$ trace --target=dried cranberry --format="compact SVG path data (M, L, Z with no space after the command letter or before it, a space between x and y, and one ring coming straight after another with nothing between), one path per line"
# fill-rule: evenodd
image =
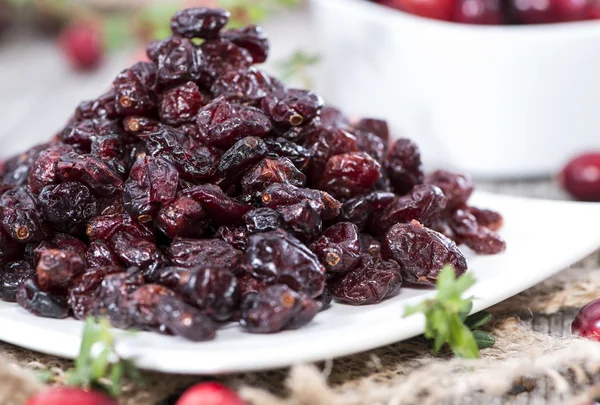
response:
M467 270L467 263L465 257L453 241L439 233L425 227L416 221L408 224L399 223L395 225L387 232L382 245L384 257L396 260L401 265L404 281L411 284L417 284L433 286L440 271L447 265L452 265L459 276Z
M28 183L33 193L40 193L45 186L56 183L60 180L57 174L57 165L62 155L73 151L72 146L58 144L53 146L52 146L40 153L40 154L33 165L29 174Z
M131 307L132 293L143 285L143 277L139 272L132 270L124 273L106 274L96 292L96 297L94 311L94 315L98 316L107 317L113 326L121 328L126 328L132 325L134 321L131 311Z
M235 310L239 306L240 292L236 278L233 273L223 268L205 265L193 269L191 276L187 284L186 289L192 302L200 309L204 310L207 315L211 316L214 320L223 322L229 320L232 316Z
M289 141L282 137L274 139L269 139L265 140L268 150L269 156L274 158L281 157L288 158L299 170L304 171L307 169L312 157L312 152L306 148L293 142Z
M81 183L73 182L69 182L56 185L50 185L46 187L40 192L39 201L42 211L46 219L57 229L63 232L70 233L84 233L87 220L97 214L97 201L90 189Z
M487 228L492 231L496 231L501 228L503 223L503 219L502 215L497 212L491 210L478 208L470 206L468 207L462 207L475 217L478 224Z
M115 94L113 88L111 90L94 100L81 102L75 112L75 119L79 120L90 119L112 119L117 117L115 106Z
M268 151L265 142L259 138L253 137L246 137L238 141L221 156L217 171L217 176L227 180L232 181L240 176L249 168L258 162L267 155Z
M42 253L36 270L38 282L41 290L46 291L60 293L65 291L68 286L71 279L85 271L87 266L84 259L75 252L50 249Z
M156 218L156 224L158 228L170 238L181 237L201 237L209 221L206 213L201 204L190 197L181 196L171 202L163 205Z
M378 137L387 145L390 137L388 125L386 121L378 119L372 118L363 118L356 124L355 128L370 132Z
M280 213L270 208L260 208L248 212L243 217L246 223L246 227L250 233L272 231L280 228L282 223L282 217Z
M4 265L0 266L0 300L11 302L16 302L16 295L18 287L28 279L35 275L35 270L31 264L27 261L21 260L8 263Z
M323 220L327 220L332 219L338 216L341 208L342 204L326 192L318 190L303 188L299 188L287 183L278 183L270 185L262 194L261 200L264 205L270 208L278 209L279 207L291 205L307 201L310 206L318 212Z
M283 157L276 160L265 158L251 169L247 171L241 181L242 189L247 193L251 195L258 195L265 189L272 184L277 183L288 183L297 187L302 187L306 182L306 176L296 168L292 162L287 158Z
M361 246L358 227L352 223L346 222L340 222L326 229L309 247L315 253L325 268L328 272L341 273L349 271L357 265L360 258Z
M89 270L73 278L70 283L68 290L68 303L75 318L78 319L84 319L89 315L93 315L96 308L97 293L100 286L105 277L110 274L122 273L126 270L117 266L106 266L104 267L97 267Z
M191 239L177 238L173 240L170 249L170 258L174 265L188 268L205 265L206 266L221 267L236 273L243 261L243 254L228 243L220 239Z
M199 202L210 216L212 221L220 225L228 225L243 224L243 215L253 209L252 206L239 202L229 197L217 186L209 184L205 184L185 190L184 194Z
M352 197L370 190L375 184L379 178L380 174L380 164L370 156L365 153L359 152L353 152L334 156L329 159L320 179L319 188L330 193L335 197L340 198L347 198Z
M5 232L9 234L14 240L21 243L38 242L44 240L47 236L49 232L48 228L44 220L39 203L36 197L28 191L27 187L19 187L5 192L0 198L0 218L1 224Z
M333 129L337 128L344 129L348 129L350 126L350 122L343 112L336 108L331 106L324 106L321 110L319 115L322 127Z
M260 27L254 25L250 25L246 27L235 29L230 29L222 33L221 36L225 39L242 48L246 49L250 54L254 63L256 64L265 62L268 56L269 48L270 47L268 39Z
M56 233L52 239L52 243L57 249L67 251L73 252L80 256L85 261L86 252L88 248L85 242L78 238L68 234L60 233Z
M267 134L271 130L272 125L268 117L259 109L249 106L231 104L223 97L218 97L209 104L201 108L197 116L197 122L200 132L200 138L209 145L227 148L232 146L236 142L244 137L249 136L261 137Z
M170 37L160 41L155 41L150 43L147 48L148 57L155 63L157 79L160 88L162 87L191 80L197 80L201 75L202 52L196 49L189 39L178 37Z
M245 250L248 241L249 233L245 226L220 226L214 236L215 238L219 238L230 244L236 248L236 249Z
M3 165L2 170L2 181L1 185L7 187L18 187L27 183L30 172L33 165L41 153L50 146L47 144L42 144L33 147L23 153L6 160Z
M143 139L147 138L147 136L160 130L161 126L160 122L151 118L140 116L128 116L123 119L123 127L127 132L135 135Z
M150 240L154 240L154 234L151 228L146 224L141 223L133 218L128 214L112 214L106 215L98 216L89 221L86 231L86 235L93 241L99 239L107 241L111 239L117 232L125 231L133 236Z
M117 77L114 82L116 111L120 114L125 115L130 115L143 114L155 108L156 106L156 96L154 92L157 78L157 71L154 64L146 62L139 62L131 67L122 71Z
M219 31L229 22L230 13L225 10L216 8L214 9L201 7L180 10L173 15L170 26L173 33L176 35L188 38L192 38L213 39L219 37Z
M354 305L362 305L375 304L398 293L402 283L402 278L400 265L395 260L385 260L387 261L375 262L367 261L362 263L355 269L341 276L334 281L331 286L332 293L336 299L342 302Z
M211 87L211 93L216 97L223 96L229 101L234 101L238 103L250 103L254 105L269 94L282 89L282 85L278 81L262 71L253 67L250 67L246 69L230 71L221 76L215 80Z
M442 170L439 170L425 176L424 183L434 185L440 188L444 194L447 200L446 208L452 209L467 202L471 195L474 188L472 180L469 176Z
M89 268L101 267L110 266L120 266L120 261L116 254L112 250L108 244L108 243L102 240L96 240L91 242L85 256Z
M323 291L325 279L324 270L314 253L298 240L282 230L254 234L250 236L246 254L247 262L252 268L252 272L254 276L265 281L286 284L296 291L305 293L312 297L319 296Z
M123 182L121 178L105 163L98 158L90 155L79 155L75 153L66 153L57 164L57 172L61 179L66 182L79 182L84 184L100 196L109 196L115 194L118 190L122 188Z
M477 253L484 254L496 254L506 250L506 243L499 235L485 227L478 224L477 218L466 209L457 208L452 214L449 223L452 230L459 240Z
M208 102L207 98L202 94L194 82L188 82L173 88L163 93L160 100L159 114L162 122L171 125L177 125L194 121L198 110Z
M167 265L168 261L161 249L153 242L137 237L126 232L121 232L113 236L110 242L111 247L120 260L128 266L136 266L148 274L152 273L155 269Z
M272 120L279 125L298 126L308 122L318 114L323 105L323 100L315 94L307 90L291 89L277 91L267 96L261 101L261 107Z
M397 140L387 154L385 160L385 167L391 183L395 191L399 194L405 194L410 191L413 186L423 182L423 174L420 153L416 144L409 140L403 138Z
M240 294L242 301L248 295L253 293L257 293L263 290L267 285L265 281L255 277L250 273L242 273L237 276L238 283L240 290Z
M19 305L28 311L38 316L43 317L61 319L65 318L69 315L69 311L66 300L62 297L41 290L39 286L34 278L29 278L18 287L16 294L16 300Z
M135 290L131 295L130 306L129 310L131 311L133 320L132 321L136 326L147 327L157 327L160 322L158 318L157 308L162 298L167 297L174 297L175 293L168 288L157 284L146 284Z
M321 233L322 229L322 220L319 213L319 210L317 209L307 201L302 201L295 204L283 206L278 208L282 218L288 229L294 233L298 237L304 240L309 240Z
M198 309L186 304L174 297L163 297L159 303L155 311L159 322L167 328L173 334L192 341L204 341L214 339L217 326L213 321Z
M348 132L340 129L321 129L311 134L305 142L305 146L310 149L313 155L309 170L310 174L310 178L313 184L318 184L320 178L330 157L341 154L359 151L356 138Z
M250 67L253 62L251 54L245 49L236 45L229 41L224 39L205 41L200 47L202 58L202 72L201 83L209 89L217 78L231 71L238 71Z

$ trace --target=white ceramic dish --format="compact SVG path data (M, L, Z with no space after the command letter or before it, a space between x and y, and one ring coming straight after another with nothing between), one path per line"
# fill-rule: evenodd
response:
M269 335L247 334L232 326L219 332L216 340L203 343L191 343L178 338L143 332L134 336L118 333L119 349L123 355L136 356L139 365L143 368L175 373L206 374L238 372L277 368L301 362L317 361L355 353L412 337L423 332L424 318L417 316L402 318L405 305L418 302L432 293L424 290L403 289L400 295L377 305L360 307L333 304L332 308L318 315L310 325L299 330ZM499 210L505 217L505 226L501 232L508 242L508 250L503 254L489 257L469 255L469 266L479 282L469 291L476 296L474 311L484 309L541 281L585 256L600 246L600 204L592 204L535 200L481 193L475 193L472 204ZM76 356L79 346L82 323L74 320L54 320L35 317L14 304L0 303L0 340L30 349L69 358Z
M556 172L572 155L588 149L600 149L600 116L597 112L600 105L600 21L531 26L476 26L443 22L417 17L364 0L312 0L319 48L323 51L322 68L316 90L330 103L349 113L387 118L396 133L415 139L422 148L426 162L433 166L442 166L467 172L477 177L521 177L547 175Z

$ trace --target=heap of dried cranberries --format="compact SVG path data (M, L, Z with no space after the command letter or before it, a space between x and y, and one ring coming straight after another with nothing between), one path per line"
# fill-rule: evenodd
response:
M492 254L504 250L505 243L495 232L503 223L500 214L466 205L474 186L468 177L443 171L424 176L417 146L406 138L389 145L387 123L369 118L353 123L311 91L287 88L279 81L253 66L266 60L270 44L259 27L223 30L230 15L222 9L195 8L178 12L171 21L173 37L148 45L149 62L140 62L118 74L109 93L79 105L65 128L52 140L5 161L1 172L0 223L0 299L17 302L35 315L54 318L104 316L116 327L141 329L173 334L196 341L214 338L218 325L235 320L248 332L267 333L303 326L334 299L355 305L376 303L397 293L401 285L431 285L444 265L451 264L462 273L468 266L456 243L462 243L479 253Z

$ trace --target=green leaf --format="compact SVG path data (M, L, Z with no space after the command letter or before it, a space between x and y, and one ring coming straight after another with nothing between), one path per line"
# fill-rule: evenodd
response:
M132 38L131 31L131 24L129 18L122 15L116 14L104 19L103 32L103 39L105 47L110 51L121 48L130 43Z
M464 325L458 316L453 316L449 318L450 326L450 346L456 357L474 359L479 358L478 347L471 330Z
M471 332L476 342L479 349L483 349L488 348L494 345L495 344L495 340L493 336L483 331L479 330L475 330Z
M465 323L466 326L473 330L478 329L485 325L491 320L492 316L488 311L481 311L466 318Z
M468 318L473 306L472 300L470 300L465 304L465 308L461 311L460 316L463 321L464 321Z

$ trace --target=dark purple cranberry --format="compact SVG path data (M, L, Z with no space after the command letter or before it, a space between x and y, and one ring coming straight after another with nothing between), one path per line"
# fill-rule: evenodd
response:
M385 159L385 167L392 186L397 193L401 195L405 194L411 190L413 186L423 182L423 174L420 153L417 146L411 140L402 138L397 140L389 151Z
M323 105L323 100L315 94L307 90L292 89L288 89L273 93L262 99L261 107L270 118L278 125L293 126L298 126L308 122L318 114Z
M85 260L77 253L70 251L57 250L53 249L48 249L42 253L36 270L38 282L41 290L56 293L64 293L69 284L70 280L85 271L87 267Z
M31 169L34 163L38 158L41 152L42 152L50 146L47 144L42 144L33 147L23 153L6 160L3 164L1 177L2 181L1 186L8 187L18 187L26 184L28 180Z
M357 265L360 259L361 250L361 246L358 227L352 223L346 222L340 222L326 229L309 247L315 253L327 271L333 273L343 273L351 270Z
M87 220L96 215L98 207L96 199L88 187L81 183L73 182L70 182L57 185L49 185L42 190L39 196L39 203L45 218L49 222L57 229L63 232L80 234L84 232Z
M79 120L90 119L112 119L117 118L115 107L115 96L114 89L111 90L94 100L81 102L75 112L75 119Z
M143 114L150 111L156 107L156 97L154 90L156 86L157 72L155 65L147 62L139 62L131 67L122 71L117 77L113 83L115 91L115 104L117 113L124 115L130 115Z
M211 319L198 309L186 304L174 297L163 297L156 308L156 312L158 320L165 328L176 336L180 336L191 341L202 341L211 340L215 338L217 326Z
M174 265L188 268L202 266L220 267L236 273L238 272L243 261L243 254L240 250L236 249L230 244L220 239L191 239L177 238L173 240L170 249L170 259Z
M57 174L57 164L60 160L62 155L73 151L72 147L68 145L57 144L41 152L39 156L33 165L29 174L29 178L28 183L32 192L38 194L45 186L59 182L59 178Z
M270 48L269 41L260 27L254 25L250 25L246 27L226 30L220 35L225 39L242 48L246 49L252 57L253 63L257 64L265 62L268 56L269 48Z
M201 82L206 88L210 88L216 79L231 71L238 71L249 67L253 64L253 59L250 53L245 49L236 45L229 41L224 39L218 39L220 40L206 41L200 47L202 58L202 71Z
M56 233L52 239L52 243L56 248L60 250L73 252L78 255L85 261L86 252L88 248L85 242L78 238L74 236L68 234L62 233Z
M36 316L60 319L66 318L69 314L69 309L66 300L62 297L41 290L39 286L34 278L29 278L18 287L16 294L16 300L19 305Z
M141 223L136 219L132 218L129 214L126 213L122 214L114 214L98 216L89 221L86 231L86 235L93 241L98 239L106 241L110 240L116 233L124 231L136 237L150 240L154 240L154 235L153 231L147 224Z
M207 214L202 205L191 197L180 196L169 203L163 205L155 219L157 227L166 235L170 238L181 237L200 237L202 236L209 221Z
M218 97L209 104L201 108L197 116L197 122L200 132L200 139L211 146L226 148L233 146L239 140L247 136L261 137L267 134L271 130L272 125L268 117L260 110L254 107L231 104L223 97Z
M100 196L110 196L114 194L122 188L123 182L121 178L104 162L99 158L89 155L79 155L75 153L68 153L62 156L61 160L57 164L57 172L61 179L66 182L79 182L84 184L90 188L93 192Z
M157 80L160 87L165 87L170 85L198 79L201 75L202 53L192 43L189 39L178 37L170 37L160 41L154 41L149 44L147 48L148 57L154 62L157 67Z
M255 105L262 99L271 93L282 89L282 85L278 81L262 71L253 67L250 67L246 69L230 71L219 77L211 86L211 93L216 97L223 96L229 101L240 103L249 103Z
M147 328L158 327L160 324L158 317L157 309L160 302L164 297L174 297L176 296L175 292L166 287L156 284L145 284L134 291L131 295L129 310L131 313L133 324L138 327Z
M314 207L307 201L302 201L295 204L279 207L278 210L281 214L282 219L288 229L296 236L304 240L310 240L322 232L322 219L320 215L319 210Z
M274 139L269 139L265 140L268 150L269 156L273 158L284 157L289 159L299 170L304 171L307 169L312 157L312 152L306 148L293 142L289 141L282 137Z
M343 112L338 109L334 107L328 106L324 106L321 110L319 115L322 127L334 129L337 128L344 129L348 129L350 126L350 122Z
M331 286L332 293L336 299L347 304L360 305L376 304L387 298L395 295L399 292L402 282L401 268L397 262L393 260L385 260L387 261L375 262L367 261L362 263L355 269L335 279Z
M133 315L131 311L132 299L132 293L143 285L143 279L142 274L134 270L126 271L125 273L106 274L96 292L95 306L93 312L95 316L106 317L114 327L125 328L132 326L134 321Z
M305 142L305 146L310 149L313 155L309 169L309 177L313 184L318 184L329 158L336 155L359 151L355 136L348 132L340 129L322 129L312 133Z
M315 255L301 242L283 230L252 234L250 237L246 253L247 262L252 268L253 275L270 283L286 284L296 291L308 294L311 297L319 296L323 291L325 279L325 271Z
M190 81L164 92L160 98L159 114L162 122L171 125L178 125L195 121L196 114L201 107L207 104L208 100L200 91L198 87L195 83Z
M126 270L117 266L106 266L93 268L86 271L73 278L70 282L68 290L68 303L75 318L78 319L84 319L89 315L93 315L96 308L97 293L100 286L105 277L110 274L122 273Z
M282 217L280 213L270 208L260 208L248 212L243 216L247 228L250 233L273 231L280 228L282 224Z
M467 269L467 262L463 254L454 242L441 234L425 227L416 221L408 224L399 223L395 225L387 232L382 244L384 258L393 259L400 264L404 281L410 284L433 286L440 271L447 265L453 266L457 275L463 274Z
M457 208L452 214L449 221L449 225L459 241L463 243L476 252L480 254L496 254L506 250L506 244L502 237L484 226L479 225L477 218L466 209Z
M21 260L8 263L4 265L0 265L0 300L11 302L16 302L16 295L18 287L31 277L35 276L35 270L32 265L27 261Z
M328 192L336 198L349 198L367 192L375 185L379 178L381 166L377 161L367 154L362 152L353 152L334 156L329 159L320 178L319 188Z
M296 168L296 166L287 158L283 157L276 160L268 158L264 159L246 172L241 181L242 188L245 193L252 195L258 195L270 185L276 183L288 183L297 187L303 187L306 182L306 176Z
M204 7L191 8L180 10L173 15L170 26L172 31L175 35L181 36L187 38L192 38L213 39L218 37L220 30L229 22L230 13L225 10L217 8L213 9Z
M86 253L85 257L89 268L112 266L120 266L120 261L116 254L112 250L108 244L108 243L102 240L96 240L91 242L89 247Z
M262 139L254 137L247 137L238 141L221 156L217 171L217 176L224 179L231 181L241 176L248 169L258 162L267 155L268 151L267 146Z
M327 220L332 219L338 216L341 208L342 204L330 195L324 191L304 188L299 188L287 183L275 183L270 186L262 193L261 200L264 205L269 208L277 209L284 206L292 205L303 202L308 202L310 206L318 212L323 220Z
M453 209L460 205L466 204L472 193L474 188L473 182L469 176L442 170L438 170L425 176L424 182L438 187L442 190L447 200L446 208Z
M129 266L134 266L139 268L147 274L151 273L157 268L163 267L167 265L168 261L161 249L154 243L148 240L137 237L126 232L120 232L111 238L110 245L112 249L122 262Z
M220 226L214 236L215 238L219 238L230 244L236 248L243 251L246 248L249 235L249 231L243 226Z
M227 196L219 187L211 184L205 184L184 190L184 194L192 198L201 204L204 209L209 215L210 219L215 223L219 225L230 225L243 224L243 215L255 208L250 205L239 202L232 198Z
M372 118L362 118L355 126L355 128L367 131L377 136L387 145L390 137L388 125L386 121L378 119Z
M234 312L239 305L240 293L236 277L233 273L223 268L214 267L207 265L194 268L186 287L190 298L196 307L200 309L217 321L223 322L228 320L232 317Z
M48 236L49 230L45 221L38 201L36 197L28 191L27 187L19 187L5 192L0 198L0 221L4 231L12 237L16 241L22 243L39 242L43 240Z

